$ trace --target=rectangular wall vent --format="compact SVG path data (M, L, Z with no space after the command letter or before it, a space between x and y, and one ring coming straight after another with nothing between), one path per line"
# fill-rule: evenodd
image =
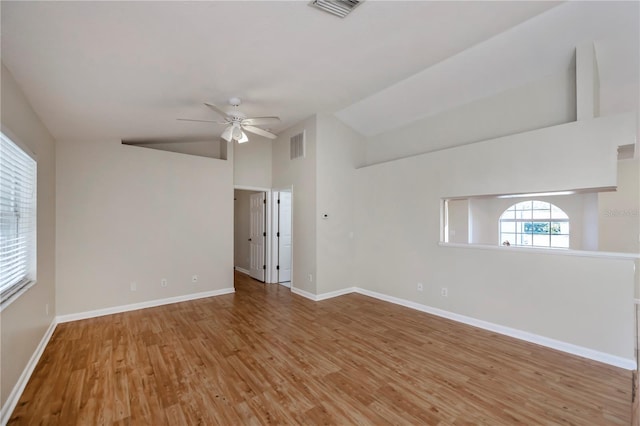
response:
M341 18L345 17L365 0L313 0L310 4L311 6L332 14Z
M290 158L291 160L299 158L305 158L305 147L304 132L291 136L290 141Z

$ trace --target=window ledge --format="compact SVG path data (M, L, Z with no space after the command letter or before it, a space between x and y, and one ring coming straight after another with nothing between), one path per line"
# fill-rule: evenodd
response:
M593 251L551 248L534 248L511 246L508 247L495 245L474 244L438 242L439 246L444 247L462 248L488 250L511 251L541 254L586 257L606 258L625 259L631 259L633 260L640 259L640 253L627 253L609 252Z
M19 290L14 293L8 298L0 303L0 313L5 309L22 295L26 292L38 282L35 280L30 280L29 282L22 286Z

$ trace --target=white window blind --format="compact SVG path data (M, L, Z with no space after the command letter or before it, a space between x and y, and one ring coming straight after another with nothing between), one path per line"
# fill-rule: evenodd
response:
M3 306L13 299L21 290L35 281L36 261L36 162L5 135L0 132L0 306Z

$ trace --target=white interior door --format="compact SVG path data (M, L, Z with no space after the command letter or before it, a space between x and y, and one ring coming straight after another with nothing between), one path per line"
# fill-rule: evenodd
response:
M264 193L250 194L250 228L249 237L250 259L250 276L263 282L265 281L265 224L266 194Z
M291 281L292 242L292 201L290 192L280 192L279 213L279 239L278 255L279 277L278 282L282 283Z

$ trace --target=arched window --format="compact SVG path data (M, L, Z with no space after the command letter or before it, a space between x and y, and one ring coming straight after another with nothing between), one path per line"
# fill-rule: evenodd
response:
M560 248L569 248L569 217L563 210L548 202L531 200L521 202L513 205L503 212L499 220L500 243L504 245Z

